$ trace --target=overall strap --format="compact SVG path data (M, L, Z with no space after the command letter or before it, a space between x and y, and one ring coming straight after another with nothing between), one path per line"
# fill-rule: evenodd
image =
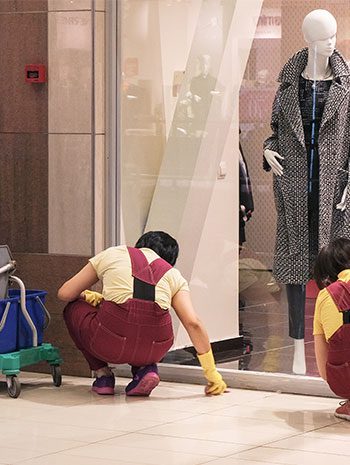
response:
M343 313L343 324L350 324L350 310L345 311L341 312Z
M150 264L148 262L145 256L141 250L136 248L127 247L130 257L132 269L132 275L134 278L134 284L133 297L149 301L155 301L155 286L167 271L173 267L164 260L160 258L155 260Z
M159 282L166 272L170 270L172 267L170 264L163 259L159 258L151 262L149 266L152 270L153 276L156 284Z
M153 285L157 284L154 281L153 273L145 256L140 249L137 248L127 247L129 254L131 262L132 270L132 276L149 284Z
M338 280L327 287L327 290L331 296L338 309L343 315L343 324L350 324L350 283Z

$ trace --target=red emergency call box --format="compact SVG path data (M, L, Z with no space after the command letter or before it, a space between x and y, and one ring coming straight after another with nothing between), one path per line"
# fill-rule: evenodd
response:
M45 83L46 81L46 69L45 65L41 64L29 64L25 66L25 81L29 83Z

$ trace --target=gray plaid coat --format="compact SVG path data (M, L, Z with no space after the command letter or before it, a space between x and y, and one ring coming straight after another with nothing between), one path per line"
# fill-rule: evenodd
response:
M280 85L273 105L271 125L273 133L264 143L264 149L272 149L284 157L281 163L285 171L281 177L273 176L273 184L277 216L277 229L273 272L277 280L286 284L305 284L311 277L314 258L309 256L308 206L307 183L307 156L304 138L304 133L299 104L299 76L306 66L308 57L308 49L304 48L292 56L280 72L279 79ZM330 59L330 63L334 77L327 99L321 123L318 142L319 154L319 247L326 245L334 238L341 236L350 238L350 186L346 199L346 212L337 211L336 206L341 200L344 189L349 183L350 123L350 71L344 59L338 51L334 51ZM264 158L264 168L267 172L270 168Z

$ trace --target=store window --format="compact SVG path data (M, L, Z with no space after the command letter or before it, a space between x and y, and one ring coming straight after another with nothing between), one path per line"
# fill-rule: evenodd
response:
M164 230L176 237L180 245L180 255L177 265L190 283L195 306L210 331L212 340L239 340L238 315L236 303L238 299L238 235L235 204L238 204L238 173L236 169L235 148L238 143L238 97L234 98L234 86L238 90L239 74L243 75L244 67L239 71L231 58L239 55L234 44L231 25L235 8L234 1L145 1L120 1L121 35L120 67L122 71L120 93L121 117L121 242L134 243L145 230ZM187 335L174 317L176 338L174 348L180 350L191 343Z
M213 0L153 1L120 1L121 84L120 88L121 234L122 240L132 244L146 230L162 229L175 236L181 245L178 266L189 281L196 310L208 329L219 366L232 369L318 376L313 346L312 325L317 289L313 281L305 283L303 298L305 309L296 316L303 327L296 336L290 333L291 299L280 273L274 273L277 216L274 195L272 173L263 170L263 143L271 134L270 123L273 103L278 87L277 77L289 58L306 45L301 29L304 17L314 8L324 8L334 15L338 23L337 46L345 61L349 59L349 22L348 1L334 1L274 0L239 2ZM174 348L163 361L182 364L196 364L196 358L186 335L174 318L176 334Z
M313 239L317 234L306 222L310 250L305 247L295 260L281 256L281 243L286 232L291 237L298 221L310 221L310 208L318 210L318 203L310 200L310 192L305 214L299 206L294 207L293 218L288 218L287 231L283 232L282 222L278 222L280 229L276 230L277 220L272 172L263 171L261 162L262 144L272 133L270 126L272 105L278 88L277 78L283 66L297 51L307 46L302 34L302 23L307 14L316 9L325 9L335 16L338 26L336 46L345 61L349 61L349 36L348 31L349 15L347 2L341 1L326 2L265 0L262 6L244 77L240 90L240 117L241 143L249 171L254 201L254 210L250 221L246 223L246 239L240 257L240 323L245 345L248 352L241 360L242 369L318 376L313 341L313 317L318 289L314 282L304 278L309 275L307 268L312 268L316 251L312 251ZM292 181L289 192L284 187L285 202L292 203L302 196L303 182ZM300 146L311 137L312 126L303 126ZM301 227L296 238L298 246L302 248L306 239ZM320 179L320 195L328 181ZM299 93L294 103L296 107L302 106ZM285 111L285 103L282 99L279 111ZM283 165L290 180L289 165ZM288 210L288 205L283 208L278 204L279 212ZM319 96L315 102L316 112L320 104ZM305 283L304 289L294 283ZM295 178L298 169L295 162ZM277 175L277 183L283 181ZM277 200L280 191L277 185ZM299 156L304 153L300 147ZM310 207L310 201L317 204ZM300 92L302 81L297 88ZM298 115L293 119L298 120Z

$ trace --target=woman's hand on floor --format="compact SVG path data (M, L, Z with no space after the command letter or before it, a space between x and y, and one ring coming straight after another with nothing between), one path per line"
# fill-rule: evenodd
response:
M217 370L215 365L215 361L213 356L212 349L206 353L201 355L198 354L197 356L202 367L206 378L208 382L204 392L208 395L218 395L223 393L227 390L227 386L221 375Z

